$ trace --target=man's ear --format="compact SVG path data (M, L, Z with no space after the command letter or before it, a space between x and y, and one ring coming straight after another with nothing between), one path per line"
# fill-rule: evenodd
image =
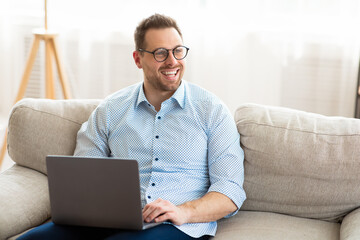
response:
M133 58L135 62L135 63L140 70L142 67L140 56L140 52L138 51L134 51L133 54Z

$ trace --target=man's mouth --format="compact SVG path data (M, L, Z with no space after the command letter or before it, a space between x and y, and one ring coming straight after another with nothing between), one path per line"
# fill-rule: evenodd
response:
M168 77L175 77L177 74L179 70L178 68L177 70L165 71L161 71L162 74Z

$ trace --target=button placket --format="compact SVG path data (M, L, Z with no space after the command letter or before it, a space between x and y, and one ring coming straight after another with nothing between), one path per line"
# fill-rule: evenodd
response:
M159 133L160 120L163 118L161 116L158 112L155 116L154 123L154 134L155 138L154 147L154 160L157 162L159 159L158 151L155 151L159 148L156 148L160 145L158 140L160 140L160 136L161 137Z
M160 113L157 113L154 118L154 131L153 156L153 168L157 163L160 159L159 155L160 151L160 148L161 134L159 133L160 123L159 123L162 118L159 114ZM155 195L157 184L155 183L157 183L156 179L157 179L156 173L152 172L150 179L148 188L146 192L146 199L147 201L151 201L156 199Z

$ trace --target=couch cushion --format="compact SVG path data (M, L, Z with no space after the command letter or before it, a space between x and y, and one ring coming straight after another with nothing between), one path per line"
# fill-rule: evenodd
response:
M35 225L38 225L50 217L50 204L48 190L47 176L34 170L16 165L15 165L1 174L0 175L0 228L0 239L6 239L9 237L19 233Z
M241 211L235 216L228 219L223 219L219 221L217 235L212 239L217 240L235 240L239 239L244 240L277 240L281 239L302 240L339 240L339 234L340 224L336 223L331 223L319 220L307 219L272 213Z
M340 219L347 213L360 206L360 190L358 186L360 181L360 120L340 117L329 117L285 108L264 106L253 104L243 104L236 112L235 117L238 129L241 135L241 144L245 153L245 177L244 188L247 194L247 199L241 209L250 210L269 211L303 217L336 221Z
M21 165L46 173L46 168L45 159L47 155L72 155L76 145L76 139L77 133L82 123L86 121L91 113L96 107L101 100L60 100L38 99L23 99L14 106L10 116L8 127L8 152L13 161Z
M358 209L357 209L345 216L341 225L340 234L340 236L341 240L358 240L360 237L360 208Z

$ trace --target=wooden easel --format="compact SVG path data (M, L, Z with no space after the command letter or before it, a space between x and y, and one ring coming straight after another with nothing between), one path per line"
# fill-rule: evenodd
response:
M52 32L48 31L47 26L47 1L45 0L45 29L41 30L34 31L34 38L30 52L22 78L22 79L15 102L15 103L23 98L26 90L31 73L32 68L35 61L38 49L41 41L45 41L45 74L46 78L45 93L45 97L51 99L55 99L55 89L53 67L53 60L54 58L57 68L60 82L65 100L71 98L69 87L65 74L62 62L60 60L57 44L56 38L59 34ZM0 155L0 168L1 166L6 152L7 144L7 129L6 131Z

